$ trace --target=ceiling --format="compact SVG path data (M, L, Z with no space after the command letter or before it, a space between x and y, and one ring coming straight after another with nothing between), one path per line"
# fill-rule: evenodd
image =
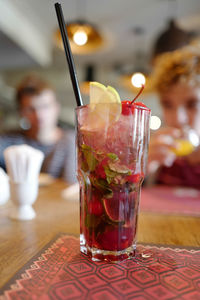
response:
M124 69L133 68L136 63L136 52L142 53L141 58L141 63L145 66L150 65L153 46L157 37L166 27L171 18L175 18L180 27L186 30L193 31L200 33L200 0L100 0L61 0L64 15L67 22L82 18L96 25L105 39L105 46L93 55L74 56L79 80L84 78L84 66L91 63L95 64L98 70L97 80L103 83L118 86L117 79L119 67ZM51 82L56 88L59 98L70 106L74 108L74 102L71 84L68 73L64 53L55 46L53 35L58 26L54 6L54 0L0 0L0 98L9 98L5 94L5 86L10 87L15 86L26 73L33 70L38 72ZM127 93L122 91L121 97L127 97ZM137 34L138 30L143 34ZM67 113L63 109L63 114Z
M63 0L61 1L66 21L71 21L81 17L95 24L102 33L105 38L105 46L95 54L91 55L86 55L76 58L77 62L83 64L91 62L102 65L124 64L133 62L136 51L142 51L144 55L148 60L151 55L152 47L157 36L167 25L170 18L175 17L182 28L189 30L200 31L200 0L104 0ZM47 66L51 64L56 60L59 64L59 59L54 59L55 54L62 56L61 51L56 52L53 38L53 34L57 26L57 21L54 8L54 1L50 0L0 0L0 70L28 67L35 64L38 65ZM138 27L143 32L140 35L136 34Z

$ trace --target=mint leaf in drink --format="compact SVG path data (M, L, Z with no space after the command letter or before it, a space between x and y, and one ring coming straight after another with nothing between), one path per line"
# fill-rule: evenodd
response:
M116 161L119 160L118 156L114 153L108 153L107 155L112 161Z
M81 170L83 170L85 172L89 171L88 170L88 166L87 162L83 160L81 163Z
M100 179L95 178L97 177L91 176L90 175L91 184L96 188L103 193L105 197L112 197L113 191L112 193L112 189L109 186L109 185L106 180Z
M115 172L119 174L122 174L131 175L131 170L124 165L120 164L117 160L117 162L108 162L108 165L111 171Z
M86 162L87 162L89 172L90 171L94 171L98 162L96 158L95 157L93 149L89 146L85 145L87 144L82 144L84 145L81 145L82 151ZM85 166L84 167L85 169Z
M113 183L114 184L123 184L124 182L124 176L130 175L132 171L125 166L121 164L117 161L114 162L108 161L107 165L104 168L106 176L106 179L108 183L109 184Z
M111 170L110 169L107 165L104 169L105 171L107 181L110 185L111 181L112 183L114 179L118 174L118 173Z

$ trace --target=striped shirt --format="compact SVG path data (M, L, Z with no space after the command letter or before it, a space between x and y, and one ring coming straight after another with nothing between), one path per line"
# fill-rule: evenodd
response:
M22 133L24 132L16 132L5 134L0 136L0 167L6 170L5 162L4 160L3 151L8 147L13 145L17 145L26 144L40 150L44 153L45 157L42 165L41 172L47 173L51 175L56 178L63 178L66 182L71 183L76 182L75 167L75 135L73 130L67 130L63 132L62 139L60 139L57 143L49 145L45 145L35 140L29 138Z

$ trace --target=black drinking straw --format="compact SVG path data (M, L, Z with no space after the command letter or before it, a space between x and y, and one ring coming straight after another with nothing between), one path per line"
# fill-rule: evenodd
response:
M71 50L68 37L63 14L61 4L59 3L55 3L55 8L59 25L60 30L64 47L65 51L66 58L68 63L70 75L74 92L75 94L77 105L77 106L81 106L83 105L82 98L80 92L79 86L75 69L75 67Z

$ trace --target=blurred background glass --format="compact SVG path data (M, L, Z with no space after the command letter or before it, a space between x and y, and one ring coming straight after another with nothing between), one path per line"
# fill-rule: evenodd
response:
M150 77L156 56L166 51L171 51L188 44L194 40L199 44L200 22L200 0L100 0L65 0L61 1L66 20L69 26L69 33L79 80L82 90L84 103L88 103L88 81L93 80L108 84L116 88L119 92L122 100L127 99L132 99L138 91L137 85L133 86L133 73L142 73L146 81L146 88L141 98L152 110L153 118L151 124L153 130L158 129L163 121L157 95L152 88ZM15 99L15 87L27 74L34 73L48 81L55 87L58 99L62 105L60 120L61 125L65 127L74 126L74 113L75 101L64 53L61 46L53 0L0 0L0 130L3 131L7 129L19 126L19 119L16 112Z

